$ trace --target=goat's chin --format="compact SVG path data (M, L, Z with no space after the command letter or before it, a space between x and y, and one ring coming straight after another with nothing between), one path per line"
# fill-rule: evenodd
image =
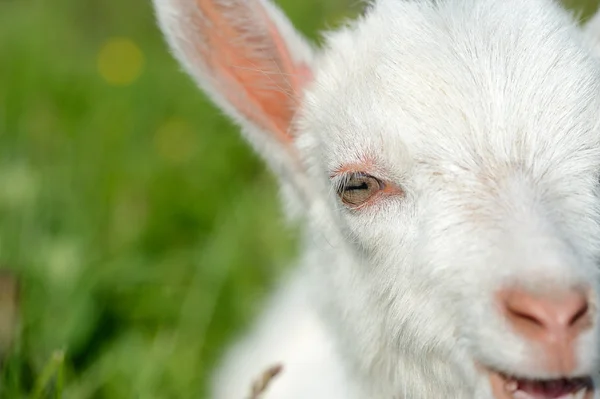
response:
M489 379L494 399L593 399L595 390L591 377L572 377L553 379L531 379L526 377L516 376L512 376L486 367L485 370Z

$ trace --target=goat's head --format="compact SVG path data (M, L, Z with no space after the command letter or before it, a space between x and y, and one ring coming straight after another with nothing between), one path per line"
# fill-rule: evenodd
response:
M302 211L308 223L312 250L322 287L322 301L351 364L396 388L408 383L402 373L420 362L423 370L452 368L451 376L478 393L499 398L556 398L569 394L592 395L589 378L598 368L598 277L596 262L600 249L598 178L600 170L600 70L570 17L550 0L379 1L356 23L328 36L327 49L316 54L268 0L154 0L162 28L176 56L219 106L242 125L245 134L279 176L287 202Z

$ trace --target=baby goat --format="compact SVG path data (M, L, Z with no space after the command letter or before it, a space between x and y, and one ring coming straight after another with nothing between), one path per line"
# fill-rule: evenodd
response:
M599 31L596 20L584 31L555 0L375 0L359 20L327 35L327 45L319 51L309 45L269 0L154 0L159 23L176 58L220 107L241 126L246 137L278 176L287 213L303 222L302 255L296 272L275 295L253 332L229 352L214 381L214 399L244 399L254 378L271 365L283 364L283 370L266 391L265 399L501 399L598 398L599 345L600 165L600 64L596 61L593 34Z

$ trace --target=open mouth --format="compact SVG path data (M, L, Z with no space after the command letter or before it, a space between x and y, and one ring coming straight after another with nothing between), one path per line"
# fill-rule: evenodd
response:
M496 372L490 372L490 379L494 395L496 399L592 399L594 390L591 378L587 377L575 378L547 379L528 379L516 377L512 377Z

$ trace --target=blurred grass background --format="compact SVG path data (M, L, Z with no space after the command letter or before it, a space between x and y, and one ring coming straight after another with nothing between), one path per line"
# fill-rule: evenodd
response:
M253 319L263 298L294 252L294 230L283 227L273 180L233 127L205 98L182 72L168 53L155 24L148 0L0 0L0 269L15 271L21 281L21 331L4 363L0 377L0 398L53 397L58 389L64 398L204 398L207 374L226 344ZM361 6L354 0L280 0L280 4L306 36L318 40L317 30L334 25ZM570 0L567 4L589 16L599 0Z

